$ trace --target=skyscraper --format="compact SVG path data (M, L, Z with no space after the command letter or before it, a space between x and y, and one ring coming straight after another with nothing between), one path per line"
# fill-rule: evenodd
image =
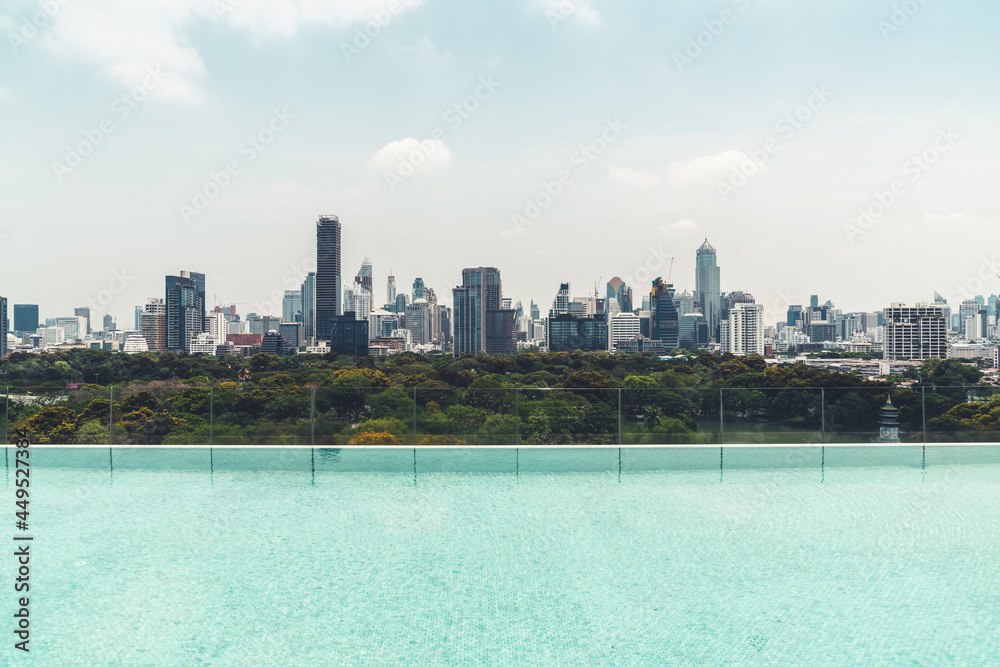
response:
M720 327L722 350L738 356L753 355L763 356L765 351L764 342L763 305L759 304L739 302L731 309L728 319L721 321Z
M39 328L39 310L37 304L14 304L13 309L13 328L16 333L33 333Z
M74 316L79 317L85 318L86 322L86 329L82 334L88 335L92 332L91 323L91 313L89 307L74 308Z
M196 336L205 331L205 274L181 270L181 276L166 276L166 327L167 349L174 352L187 351ZM105 329L108 325L109 316L105 316Z
M607 299L616 299L620 312L632 312L633 308L632 299L632 290L623 280L616 276L608 282L606 294Z
M947 355L947 328L941 307L918 304L914 307L906 307L902 304L894 304L883 310L884 330L884 357L885 361L900 360L922 360L930 358L946 359Z
M426 298L426 287L422 278L418 277L413 281L412 296L412 301Z
M0 357L6 356L7 351L8 317L8 310L7 299L4 297L0 297Z
M386 304L394 304L396 299L397 291L395 277L394 275L389 275L387 282L387 299Z
M696 301L701 311L705 315L710 337L715 340L719 340L720 311L721 307L720 270L717 264L717 251L708 243L707 236L704 242L696 252Z
M316 338L315 323L315 284L316 272L309 272L303 282L301 287L302 319L304 327L304 336L309 344L313 344Z
M374 310L373 275L373 267L370 259L365 257L358 273L355 278L355 283L362 285L369 295L370 302L368 308L369 312Z
M650 316L651 338L659 340L663 342L665 350L673 350L679 346L679 318L674 302L675 293L672 285L666 284L662 278L657 278L653 283L650 298Z
M317 340L329 340L333 330L334 318L342 314L341 287L341 224L337 216L321 216L317 223L317 269L315 279L315 300L316 336Z
M464 268L462 286L453 289L454 307L454 356L484 352L488 354L512 354L516 349L514 329L514 310L502 310L502 285L499 271L493 267Z
M303 307L302 292L301 290L286 290L282 300L282 319L286 322L291 322L302 321L302 311Z

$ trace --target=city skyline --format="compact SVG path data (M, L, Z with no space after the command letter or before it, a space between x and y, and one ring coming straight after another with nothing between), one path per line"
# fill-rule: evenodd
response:
M282 278L286 284L284 292L292 289L289 285L296 284L298 290L311 274L315 274L317 266L317 235L323 224L336 224L336 232L324 237L324 246L331 244L336 246L336 252L329 255L329 270L331 277L331 289L337 290L337 296L332 298L333 314L343 314L344 290L357 283L357 279L346 274L340 255L346 249L341 237L345 227L340 222L338 215L325 215L313 216L319 219L319 223L314 221L308 226L313 232L313 257L304 258L300 263L284 273ZM710 270L712 279L721 283L721 295L746 292L754 296L757 303L763 305L768 316L776 316L764 321L765 326L771 326L780 321L784 321L787 308L794 306L808 307L816 293L808 290L791 290L778 294L770 303L759 297L752 287L726 289L724 278L719 278L724 261L718 262L718 252L706 236L697 249L689 254L697 257L710 256L712 261L704 270ZM895 300L882 304L875 304L869 308L850 308L841 306L838 300L823 295L823 301L831 300L839 310L846 312L879 312L895 303L911 304L924 303L933 304L939 295L948 300L948 310L957 314L962 302L982 297L988 300L1000 294L1000 276L996 276L998 287L995 291L985 289L989 283L988 277L971 279L960 296L954 290L944 297L937 291L928 297L911 301ZM254 314L266 316L281 316L284 311L279 288L274 288L263 298L253 302L213 301L218 293L211 290L213 279L228 283L227 277L194 273L201 281L200 288L205 310L210 311L216 306L228 308L235 304L242 315ZM121 315L115 310L103 311L101 296L112 295L112 304L122 302L110 289L104 289L95 297L70 309L75 313L86 311L95 320L101 315L113 314L119 330L127 330L133 327L123 326L133 309L139 309L149 299L149 295L139 303L128 306ZM665 271L653 272L646 270L650 276L646 289L626 279L622 283L622 288L630 288L638 298L633 307L639 308L643 297L648 298L653 291L657 280L666 281L671 262L675 263L672 274L677 276L677 267L684 264L679 255L668 258L663 255L667 267ZM690 264L695 267L695 275L689 283L675 279L670 283L678 297L684 291L690 292L696 306L700 305L697 289L697 259ZM67 315L46 311L47 305L17 298L12 295L7 297L12 314L14 305L34 305L38 307L39 321ZM574 285L573 281L561 281L545 296L527 298L523 296L507 294L514 301L525 303L538 301L542 305L550 303L559 290L558 285ZM623 280L618 273L611 278L604 276L593 282L600 298L604 298L612 279ZM595 293L590 281L583 280L583 288L571 289L569 298L591 297ZM378 288L378 272L375 268L371 296L373 306L371 313L382 307L374 293ZM448 293L445 305L451 306L450 290L461 285L447 285L447 292L439 286L438 293ZM373 263L368 255L363 255L362 271L372 270ZM404 280L404 285L414 281L422 281L429 289L434 287L421 275L416 275L411 282ZM115 271L115 279L128 279L130 274ZM332 277L337 271L337 287L333 288ZM974 286L982 286L982 292L968 291ZM395 276L387 273L385 285ZM712 327L709 323L709 336L717 338L712 332ZM408 295L409 289L399 293ZM476 262L466 262L466 267ZM721 313L717 318L717 322L722 319ZM990 315L997 314L990 309ZM988 270L993 267L984 265ZM164 279L160 275L159 283ZM13 322L10 330L14 330Z
M776 0L707 6L682 3L571 2L568 15L553 1L529 0L470 10L457 1L400 1L390 13L382 2L243 2L222 13L210 2L155 0L141 7L115 0L97 6L66 4L24 43L8 40L12 55L0 78L0 105L9 121L1 131L4 220L0 224L0 288L19 302L43 304L47 313L67 314L114 284L112 311L121 322L178 266L200 267L210 276L209 303L256 303L292 286L281 279L309 257L309 223L318 212L333 210L345 221L343 266L348 277L370 255L380 285L391 267L403 283L420 276L441 294L459 283L465 265L494 266L504 272L507 293L544 303L563 281L579 289L609 275L629 276L676 256L673 285L694 291L693 248L708 235L725 265L722 290L749 290L763 303L820 292L846 310L873 310L889 303L927 300L988 278L976 293L1000 292L997 262L985 243L1000 214L990 183L1000 140L992 38L988 30L1000 8L982 1L954 7L920 3L916 13L894 16L894 2L847 2L820 8ZM0 26L13 35L32 19L26 2L3 10ZM110 38L104 28L152 36L104 49ZM46 280L25 279L36 265L46 270ZM366 44L363 30L381 16Z

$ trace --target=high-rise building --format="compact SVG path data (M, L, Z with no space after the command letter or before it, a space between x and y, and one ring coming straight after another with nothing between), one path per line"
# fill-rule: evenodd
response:
M217 345L222 345L226 344L227 330L227 324L226 313L221 312L214 312L208 315L206 329L209 339Z
M331 354L340 354L358 357L367 355L369 351L368 344L369 340L368 319L359 320L353 312L349 311L340 316L334 316L330 321L330 328L329 345Z
M516 339L514 329L514 310L502 310L502 286L499 269L491 267L480 267L463 269L463 285L453 289L454 308L453 312L454 340L454 356L484 352L488 354L513 354L516 350Z
M810 307L816 309L814 308L819 308L819 296L817 295L811 295L810 300Z
M906 307L902 304L894 304L883 310L884 328L884 359L888 361L903 360L922 360L930 358L947 359L947 328L942 308L925 304L918 304L914 307Z
M698 312L695 301L695 296L686 290L675 297L675 303L679 318L690 313Z
M372 300L371 295L359 282L349 286L344 289L343 300L345 312L354 312L357 319L363 319L367 321L371 311L371 306Z
M741 291L736 291L725 294L722 300L722 304L721 319L728 319L729 313L737 303L755 303L754 295Z
M85 331L82 331L83 335L90 335L92 331L91 324L91 313L89 307L74 308L74 317L82 317L86 319L85 327Z
M397 291L395 277L394 275L389 275L387 282L387 304L392 304L396 302Z
M35 332L39 327L39 309L37 304L13 304L13 326L14 332L18 334L31 333Z
M116 324L112 315L111 314L107 314L103 316L103 331L108 332L116 330ZM84 317L79 319L84 320ZM80 328L85 328L85 325Z
M398 314L404 314L408 303L409 302L408 295L404 293L400 294L397 294L395 302L395 312Z
M309 272L304 280L300 289L301 294L302 312L302 320L304 327L304 335L308 344L313 344L316 338L315 323L315 286L316 272Z
M530 316L533 321L538 321L540 318L540 310L539 306L535 304L535 302L531 299L530 306Z
M154 352L162 352L167 351L167 310L165 300L156 298L148 299L141 317L140 330L146 341L148 350Z
M554 299L552 308L549 316L565 314L570 312L570 304L571 300L570 295L570 287L569 283L562 283Z
M764 341L763 304L738 303L731 309L729 319L721 322L720 327L722 348L723 352L729 352L737 356L756 355L764 355Z
M419 277L414 280L411 295L412 295L411 302L421 299L426 299L426 287L422 278Z
M7 298L3 297L0 297L0 357L4 357L7 353L8 317L8 305Z
M405 327L410 333L412 345L425 345L431 342L433 337L432 312L431 306L425 298L418 298L406 307L405 318Z
M718 341L721 318L721 304L720 269L717 263L717 252L706 239L696 252L696 301L701 312L705 315L709 330L709 336Z
M653 282L650 298L650 314L651 338L662 341L665 350L671 350L679 346L679 319L674 300L675 294L673 286L664 282L662 278L656 278Z
M547 329L546 336L549 352L556 352L564 351L571 352L578 350L585 352L592 351L606 351L608 347L608 326L607 317L603 314L597 314L586 316L580 316L567 313L559 314L552 313L547 319L546 325Z
M938 292L935 292L933 305L937 306L942 308L943 314L950 329L951 319L951 310L946 299L941 296Z
M370 302L368 306L368 311L371 312L374 308L373 275L373 268L371 260L367 257L365 257L358 273L355 278L355 283L361 285L366 290L369 295Z
M204 331L206 315L205 310L205 274L181 270L181 276L166 276L166 315L167 349L174 352L187 351L196 336Z
M609 299L615 298L618 304L620 312L624 313L633 311L632 294L632 290L623 280L616 276L607 283L607 288L606 297Z
M305 344L304 333L304 328L302 322L284 322L279 325L278 332L288 345L289 350L297 350Z
M803 327L804 317L803 307L800 305L790 305L787 312L786 323L787 327Z
M303 306L302 292L300 288L299 290L285 290L282 302L282 319L286 322L299 322L303 320L302 310Z
M329 340L332 333L334 320L343 312L341 297L341 224L337 216L321 216L316 224L317 230L317 269L315 277L315 325L317 341Z
M707 323L703 314L699 312L691 312L680 317L679 328L679 347L686 349L704 348L708 343L708 334Z
M611 317L609 340L609 348L611 352L615 352L619 344L625 341L633 340L639 337L641 333L640 320L639 316L632 312L623 312Z

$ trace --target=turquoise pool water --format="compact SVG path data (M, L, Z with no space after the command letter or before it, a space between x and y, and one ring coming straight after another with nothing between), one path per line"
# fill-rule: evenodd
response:
M5 582L2 664L107 665L1000 665L1000 448L916 448L532 450L438 451L184 450L32 449L32 653L18 656L10 630L15 597ZM13 471L8 469L2 499L13 509ZM2 581L13 581L14 558L0 558Z

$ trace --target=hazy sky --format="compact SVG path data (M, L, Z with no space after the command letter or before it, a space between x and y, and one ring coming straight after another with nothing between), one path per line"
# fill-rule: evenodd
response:
M392 0L52 0L48 3L2 0L0 9L0 248L0 293L12 303L39 303L42 318L64 315L88 300L130 327L134 306L163 295L165 275L187 269L206 273L210 305L237 303L241 312L281 312L271 294L296 287L315 259L315 221L319 214L338 214L344 226L343 268L348 281L368 255L374 263L377 303L382 303L390 267L402 292L419 275L447 304L465 266L498 266L507 296L548 306L563 280L580 297L619 274L639 293L676 258L672 279L679 289L694 288L694 252L706 235L719 252L723 290L748 289L777 316L814 293L846 310L875 310L897 301L930 300L935 289L957 301L973 293L1000 292L999 263L1000 50L995 35L1000 9L996 1L618 0ZM875 214L858 221L859 208Z

